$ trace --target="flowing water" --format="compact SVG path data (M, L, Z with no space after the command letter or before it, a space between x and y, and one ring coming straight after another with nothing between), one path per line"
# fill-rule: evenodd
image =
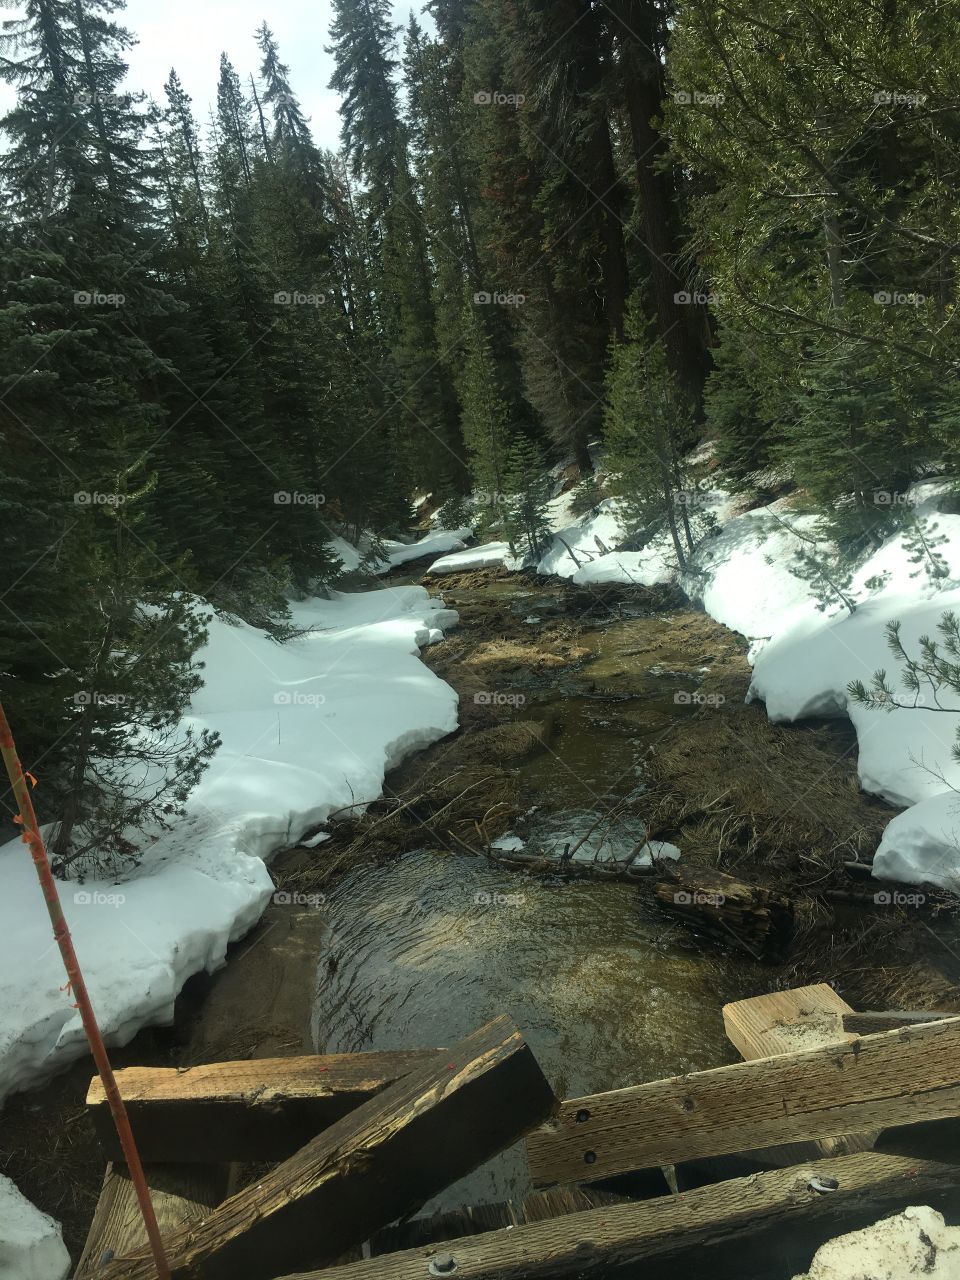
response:
M314 1013L315 1043L321 1053L450 1044L500 1013L509 1014L520 1026L559 1097L603 1090L722 1064L737 1058L722 1030L721 1005L758 991L758 975L739 958L698 951L681 931L650 911L633 885L530 877L433 846L385 866L363 869L338 884L326 903L330 937L320 960L320 993ZM643 756L686 706L675 701L676 691L696 689L704 676L700 655L686 655L679 671L650 658L651 644L661 648L670 619L662 616L616 620L579 638L591 654L576 670L532 675L515 683L527 697L520 715L553 722L550 747L520 766L521 789L530 807L521 829L529 850L557 851L580 838L616 799L642 790ZM454 1185L423 1211L522 1196L530 1189L521 1146ZM556 606L556 598L490 583L505 607L532 617ZM635 820L605 833L606 854L622 855L637 843Z

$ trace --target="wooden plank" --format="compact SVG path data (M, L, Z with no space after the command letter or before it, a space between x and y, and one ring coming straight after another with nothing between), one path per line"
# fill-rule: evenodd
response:
M445 1257L453 1259L455 1280L561 1280L565 1277L603 1277L615 1266L686 1257L690 1268L676 1274L694 1274L689 1264L695 1254L698 1274L707 1268L715 1246L799 1223L810 1236L819 1223L825 1236L846 1228L852 1217L859 1226L891 1207L927 1202L951 1185L957 1187L960 1171L953 1165L861 1152L786 1170L777 1170L699 1188L681 1196L609 1206L546 1221L463 1238L322 1271L288 1275L282 1280L428 1280L431 1260L437 1268ZM837 1179L838 1189L825 1194L810 1188L813 1177Z
M894 1011L852 1013L842 1015L843 1031L853 1034L869 1034L901 1027L934 1021L953 1016L955 1013L936 1011Z
M745 1060L750 1060L850 1041L852 1037L844 1031L842 1018L854 1010L827 984L817 984L768 994L727 1004L722 1011L726 1034ZM879 1134L830 1136L812 1143L792 1144L746 1152L758 1161L786 1166L825 1155L842 1155L872 1148Z
M101 1265L106 1261L146 1246L147 1240L136 1195L125 1164L108 1165L92 1224L73 1280L84 1280L99 1275ZM190 1165L147 1166L145 1170L161 1232L167 1234L199 1221L221 1202L226 1191L228 1173L225 1167Z
M850 1043L760 1059L563 1102L556 1117L530 1135L526 1147L535 1185L602 1178L650 1166L759 1147L960 1115L960 1018L955 1018L852 1039Z
M292 1155L309 1139L411 1071L437 1061L440 1050L426 1050L265 1058L177 1068L131 1067L115 1073L144 1162L280 1161ZM121 1159L118 1139L99 1076L92 1079L86 1101L103 1149L110 1159Z
M370 1241L370 1256L385 1255L459 1237L560 1217L609 1204L624 1203L632 1198L597 1187L560 1186L532 1192L520 1202L511 1200L492 1204L466 1205L461 1208L394 1224L375 1234Z
M166 1242L174 1280L264 1280L291 1266L325 1264L396 1219L416 1210L435 1194L517 1140L552 1112L557 1102L534 1057L511 1020L502 1016L453 1047L436 1062L411 1073L318 1135L291 1158L224 1203L193 1229L170 1236ZM98 1280L146 1280L154 1274L151 1261L144 1253L109 1265Z

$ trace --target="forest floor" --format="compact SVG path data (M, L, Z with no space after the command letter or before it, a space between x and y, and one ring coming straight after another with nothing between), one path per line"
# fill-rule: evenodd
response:
M460 613L460 625L422 657L460 696L459 731L412 757L387 777L383 797L360 818L337 822L320 850L300 847L280 852L270 865L281 889L317 896L364 863L383 863L413 849L436 847L481 854L520 819L545 778L547 806L556 799L548 780L582 755L594 770L623 751L623 715L651 719L656 731L640 740L643 751L640 799L629 799L653 838L679 844L685 864L706 863L793 897L800 927L789 961L769 968L769 988L831 980L854 1007L955 1008L960 966L951 914L875 905L856 891L851 902L827 896L854 887L843 864L871 856L892 810L857 787L855 735L846 720L787 726L770 723L762 705L744 702L751 674L743 638L690 607L669 588L590 587L494 569L423 581ZM189 980L178 1001L174 1028L146 1030L113 1056L115 1065L173 1065L313 1051L310 1023L325 927L324 912L295 900L289 905L271 904L255 929L231 949L226 968ZM82 1060L39 1092L16 1094L3 1110L4 1171L37 1206L62 1221L66 1247L76 1259L90 1222L103 1175L103 1160L83 1111L91 1064ZM645 687L646 702L636 703L636 686L653 672L709 691L692 709ZM582 725L584 711L602 710L604 733Z

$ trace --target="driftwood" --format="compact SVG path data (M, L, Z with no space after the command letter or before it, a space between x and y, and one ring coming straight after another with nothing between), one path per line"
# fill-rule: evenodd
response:
M256 1059L180 1068L131 1067L116 1073L117 1084L131 1120L142 1160L150 1162L280 1161L290 1156L320 1131L410 1072L438 1060L439 1049ZM92 1079L86 1101L101 1145L112 1160L122 1158L115 1128L99 1076Z
M290 1158L208 1214L202 1223L165 1239L173 1280L268 1280L292 1266L328 1264L387 1224L418 1209L435 1194L511 1144L554 1110L556 1100L536 1061L511 1020L502 1016L448 1050L439 1061L414 1071L332 1125ZM139 1254L110 1264L97 1280L151 1280L155 1273L151 1257Z
M765 1058L563 1102L555 1118L532 1133L527 1141L530 1170L536 1185L603 1178L656 1165L738 1152L746 1146L763 1147L960 1115L960 1016L854 1039L847 1044Z
M784 895L705 867L678 867L671 878L655 884L655 898L662 910L701 933L739 949L764 962L778 962L784 958L793 936L794 910L792 901Z

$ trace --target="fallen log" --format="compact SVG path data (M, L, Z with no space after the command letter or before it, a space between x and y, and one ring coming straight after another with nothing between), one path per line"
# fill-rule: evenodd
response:
M650 1166L738 1152L746 1146L765 1147L960 1115L960 1018L954 1018L853 1039L849 1043L756 1060L565 1101L554 1118L527 1138L528 1163L535 1185L604 1178Z
M853 1009L827 984L823 983L768 994L726 1004L722 1010L725 1031L731 1042L746 1061L852 1041L853 1036L847 1032L843 1020L846 1015L853 1015ZM871 1149L878 1135L873 1132L868 1134L824 1137L813 1142L797 1143L745 1153L759 1160L785 1166L824 1156L849 1154ZM875 1031L888 1029L874 1026Z
M116 1072L116 1079L132 1125L142 1159L147 1162L281 1161L296 1152L307 1140L413 1070L437 1061L439 1049L254 1059L178 1068L132 1067ZM101 1145L110 1159L120 1159L119 1142L99 1076L92 1079L86 1101Z
M715 1248L776 1229L778 1241L785 1228L800 1226L810 1252L831 1234L870 1222L887 1209L909 1203L927 1203L958 1183L960 1172L954 1165L863 1152L705 1186L679 1196L596 1208L551 1220L466 1237L330 1269L284 1276L281 1280L423 1280L448 1273L458 1280L547 1280L610 1275L612 1268L643 1262L645 1276L651 1263L686 1259L687 1267L669 1274L695 1274L700 1274L705 1259L713 1260ZM816 1190L814 1183L825 1186L830 1178L838 1185L829 1194Z
M585 879L595 881L626 882L650 882L652 877L663 874L663 865L641 866L625 861L590 862L509 852L501 853L495 850L487 850L487 857L499 866L529 874L557 875L569 879Z
M133 1185L125 1164L108 1165L92 1223L73 1280L91 1280L101 1274L101 1267L114 1258L146 1246L147 1240L142 1215ZM200 1221L223 1199L227 1189L228 1171L225 1166L169 1165L146 1165L145 1172L161 1234L166 1235Z
M786 955L793 937L794 910L792 901L785 895L738 879L725 873L698 866L681 867L669 879L657 883L654 890L656 902L664 912L701 933L747 953L763 962L779 962Z
M502 1016L448 1050L438 1061L412 1072L344 1117L252 1185L226 1201L191 1230L176 1232L165 1239L173 1280L268 1280L292 1266L328 1264L391 1222L416 1210L435 1194L511 1144L554 1110L556 1100L532 1053L511 1021ZM154 1275L152 1260L144 1252L108 1265L97 1280L149 1280Z

